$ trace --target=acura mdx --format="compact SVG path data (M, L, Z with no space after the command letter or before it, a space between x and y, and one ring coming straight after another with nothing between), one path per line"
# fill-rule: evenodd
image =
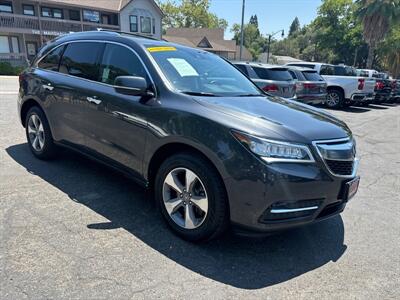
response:
M314 222L339 214L357 190L359 178L356 174L358 162L354 137L346 124L322 110L265 93L229 62L212 53L131 34L106 31L67 34L44 45L32 63L21 75L18 105L21 121L26 130L28 145L34 156L40 159L55 158L60 146L70 148L119 170L132 178L138 183L154 191L154 199L163 217L175 233L190 241L208 240L218 236L230 226L246 232L268 233Z

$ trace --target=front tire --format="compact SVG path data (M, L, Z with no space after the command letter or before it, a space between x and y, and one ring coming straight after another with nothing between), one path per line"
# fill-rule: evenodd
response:
M25 123L25 127L28 144L30 149L34 156L40 159L45 160L50 159L54 157L56 153L56 146L55 146L47 119L44 113L41 108L35 106L30 108L26 116Z
M343 107L344 103L344 96L343 92L338 89L329 89L328 92L327 98L325 102L326 106L330 108L339 108Z
M163 216L167 223L177 235L189 241L201 241L214 239L223 233L226 229L229 222L229 214L228 203L225 189L222 181L214 166L201 156L193 153L181 153L173 156L164 161L160 167L156 176L154 188L156 201Z

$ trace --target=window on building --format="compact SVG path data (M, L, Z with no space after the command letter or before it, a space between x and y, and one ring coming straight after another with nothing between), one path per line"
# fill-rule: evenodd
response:
M58 71L60 59L62 54L65 47L61 46L53 50L38 63L38 67L42 69L54 71Z
M138 32L138 17L133 15L131 15L130 18L130 31L133 32Z
M23 14L25 15L34 16L35 14L34 6L32 5L23 5Z
M151 33L151 18L149 17L145 17L141 16L140 18L141 22L141 32L144 33Z
M0 36L0 53L20 53L19 41L18 37L12 36Z
M13 53L20 53L19 42L18 37L11 37L12 54Z
M99 76L99 68L97 63L98 57L103 47L103 43L85 42L78 42L69 44L63 54L60 65L59 72L95 81L97 81Z
M41 15L44 17L60 19L63 19L63 13L62 9L57 8L41 7Z
M78 10L69 10L69 16L70 20L79 21L81 20L80 13Z
M154 35L156 31L155 27L156 29L155 24L155 20L153 17L152 22L152 32Z
M100 68L100 80L101 82L113 85L116 77L121 76L138 76L146 78L146 73L144 68L142 64L135 54L131 51L125 47L120 46L111 44L107 44L104 52L102 62Z
M10 53L10 49L9 40L8 36L0 36L0 53Z
M61 9L52 9L52 12L53 18L62 19L63 17L63 13Z
M11 13L13 13L13 10L12 3L8 1L0 1L0 12Z
M88 10L83 10L83 19L85 22L89 22L100 23L100 13L98 11Z

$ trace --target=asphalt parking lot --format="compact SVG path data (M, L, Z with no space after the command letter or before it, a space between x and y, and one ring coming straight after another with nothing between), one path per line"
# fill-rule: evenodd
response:
M19 122L16 109L17 78L4 78L0 79L0 299L38 299L49 298L62 299L199 298L300 299L400 299L400 104L391 104L349 108L344 111L330 111L346 121L355 134L361 161L360 169L361 181L359 192L351 201L342 215L323 222L261 239L251 239L228 235L212 243L195 245L185 242L175 236L168 230L155 210L150 196L128 179L113 171L69 151L62 151L59 159L49 162L39 161L30 154L23 129Z

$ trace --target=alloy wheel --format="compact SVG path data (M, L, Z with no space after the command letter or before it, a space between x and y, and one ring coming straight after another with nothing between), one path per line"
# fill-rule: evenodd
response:
M35 151L42 151L45 144L45 137L43 124L38 115L37 114L33 114L29 117L28 124L28 131L29 141L31 145Z
M326 102L329 107L333 107L338 105L340 101L340 96L335 92L330 92L327 97L327 98Z
M208 199L206 190L204 185L198 176L192 171L186 168L176 168L169 172L164 181L163 186L163 203L168 214L175 223L179 226L186 229L194 229L200 227L206 218L208 210Z

